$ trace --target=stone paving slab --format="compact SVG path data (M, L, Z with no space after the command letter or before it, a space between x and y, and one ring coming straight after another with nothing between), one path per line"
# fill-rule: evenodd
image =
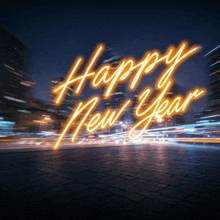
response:
M66 149L54 151L28 151L0 151L0 219L72 219L178 219L220 219L220 149L202 149L188 147L153 145L133 146L93 147L88 148Z

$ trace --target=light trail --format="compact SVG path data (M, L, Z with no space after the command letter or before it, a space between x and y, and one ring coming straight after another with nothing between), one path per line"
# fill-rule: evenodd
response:
M202 142L209 143L220 143L220 138L175 138L157 137L153 137L155 138L149 137L145 138L141 138L141 140L142 142L146 140L147 141L156 141L154 140L162 141L160 140L167 141L185 142L195 142L204 143ZM57 140L55 139L51 140L51 139L46 140L44 139L1 139L0 142L54 142ZM61 142L69 142L69 140L64 140ZM78 141L81 143L85 140L85 139L83 140ZM94 141L94 139L91 139L91 141ZM111 142L112 140L108 141ZM106 138L108 138L107 136ZM89 145L89 142L88 143Z

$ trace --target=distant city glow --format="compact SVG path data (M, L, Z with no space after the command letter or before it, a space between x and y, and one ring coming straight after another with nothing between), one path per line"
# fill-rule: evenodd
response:
M162 122L164 120L160 118L157 119L158 122Z

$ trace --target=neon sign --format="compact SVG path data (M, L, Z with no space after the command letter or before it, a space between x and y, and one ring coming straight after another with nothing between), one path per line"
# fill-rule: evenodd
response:
M172 77L177 67L187 59L199 51L201 47L195 46L188 48L188 42L182 42L178 48L171 46L168 48L166 53L162 55L157 51L147 52L142 59L138 62L131 58L123 59L114 71L111 70L111 65L107 64L103 64L97 71L93 69L105 47L101 44L99 44L81 75L77 74L76 73L82 63L83 58L79 57L73 64L64 82L54 88L53 92L57 94L55 98L55 102L57 105L61 104L69 86L72 85L77 85L73 95L79 95L82 91L86 80L90 79L92 88L98 88L107 84L107 88L103 95L104 99L108 99L118 84L130 78L129 90L134 91L143 76L151 73L158 65L162 63L166 65L166 69L161 75L155 87L159 92L158 96L155 98L147 108L143 109L148 97L153 89L147 86L139 96L139 103L137 104L135 114L137 118L140 118L139 122L134 125L133 126L129 133L129 138L132 140L139 138L149 126L153 118L161 119L165 116L169 116L179 113L185 112L190 103L191 102L199 98L205 93L204 89L197 88L192 91L185 97L177 96L171 100L165 97L169 91L173 82ZM86 123L86 128L89 133L99 129L105 129L113 126L123 113L131 104L131 100L125 101L118 112L108 109L103 113L97 112L90 120L88 117L96 108L100 100L100 96L95 96L84 102L79 102L76 107L76 109L72 114L64 127L54 147L56 149L59 145L62 139L69 130L74 122L78 121L78 127L73 131L72 141L73 143L83 125ZM140 127L142 128L140 133L134 136L135 130ZM82 116L80 121L77 120Z

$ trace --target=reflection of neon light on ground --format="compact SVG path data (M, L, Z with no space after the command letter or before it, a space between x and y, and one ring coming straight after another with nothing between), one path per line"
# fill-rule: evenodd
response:
M190 142L205 143L220 143L220 137L219 139L215 138L217 139L209 139L201 138L197 139L185 138L177 138L173 139L167 139L167 141L176 141L180 142L178 141L185 142Z

